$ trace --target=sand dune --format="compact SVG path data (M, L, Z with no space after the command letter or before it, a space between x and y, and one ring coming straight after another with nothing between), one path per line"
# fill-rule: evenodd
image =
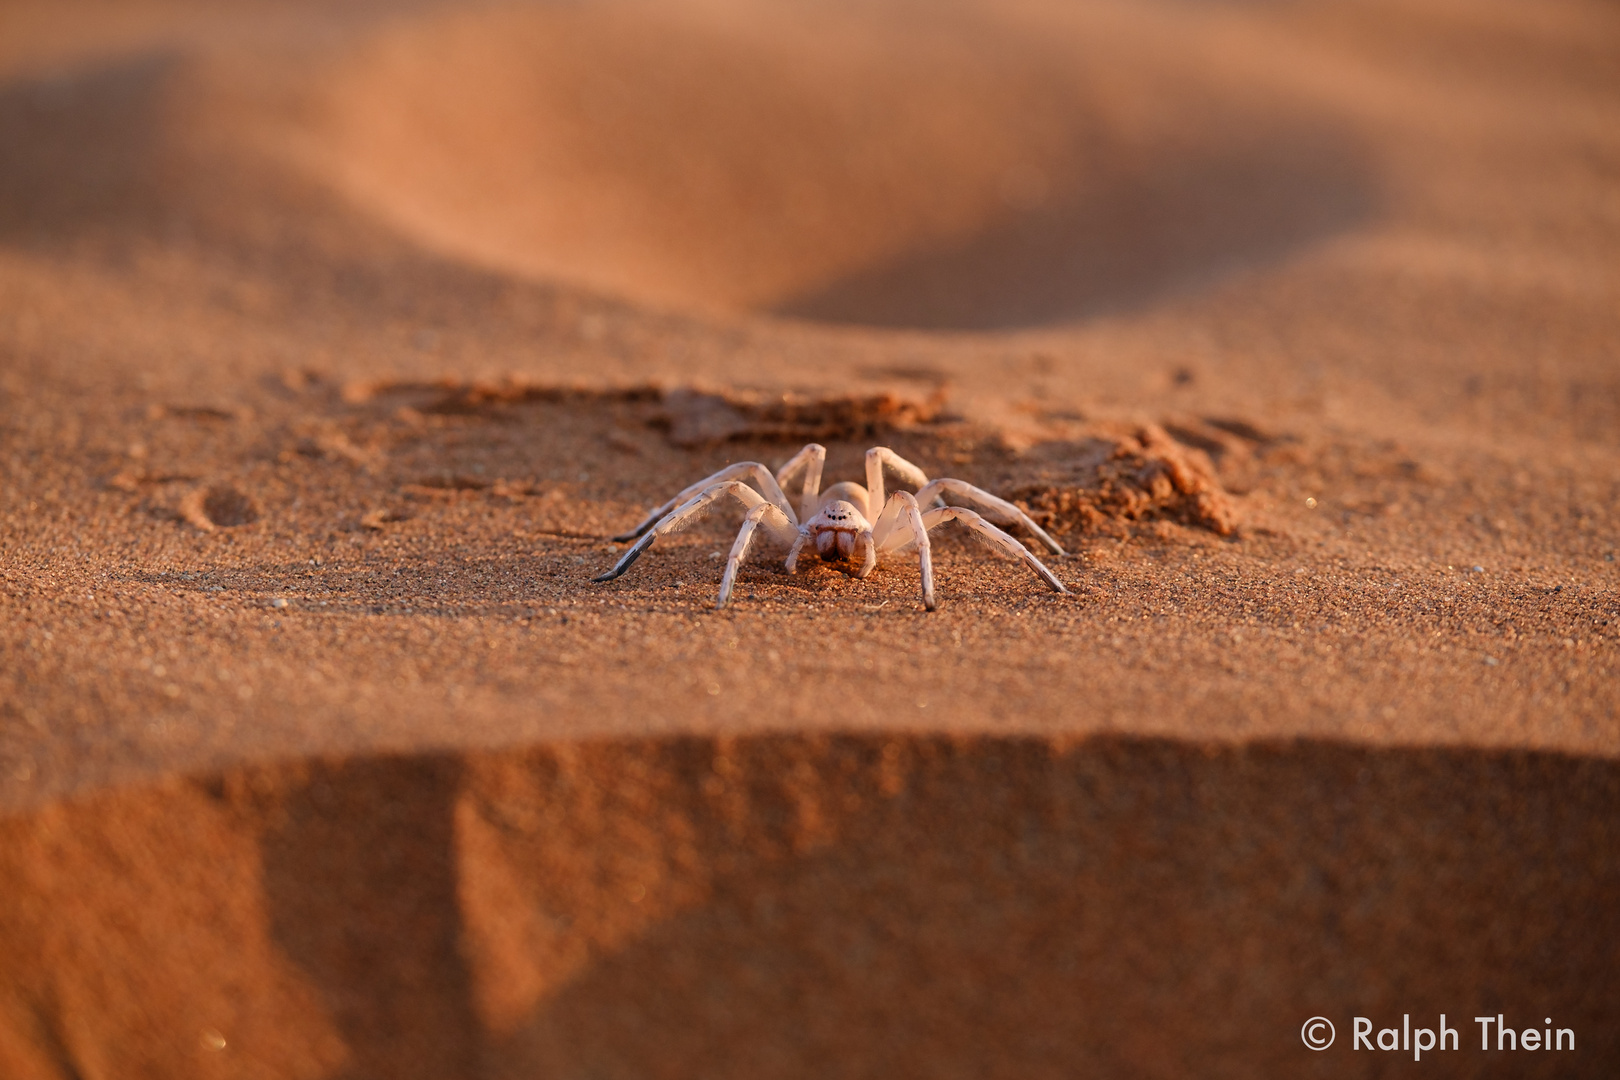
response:
M15 0L0 13L0 909L0 1074L6 1077L762 1075L1365 1075L1396 1058L1300 1045L1305 1018L1447 1014L1469 1040L1476 1012L1575 1027L1577 1055L1443 1054L1420 1066L1445 1075L1613 1075L1620 898L1612 824L1620 807L1620 15L1602 2L948 2L234 3ZM735 459L779 464L808 439L827 444L830 479L856 479L872 443L1021 501L1071 552L1050 562L1069 594L947 532L935 550L942 607L923 613L915 562L894 558L864 581L761 550L724 613L712 610L732 512L662 541L617 583L590 584L623 550L607 540L684 485Z
M439 248L526 273L570 277L656 304L715 309L777 308L822 319L925 325L1003 325L1075 316L1232 263L1253 263L1355 219L1372 200L1372 181L1338 115L1278 100L1209 68L1197 21L1167 25L1159 12L1124 18L1128 33L1166 29L1165 39L1121 57L1114 50L1120 18L1052 28L953 4L920 21L905 7L790 5L628 5L453 15L396 29L333 60L329 84L313 94L321 132L309 154L353 196Z

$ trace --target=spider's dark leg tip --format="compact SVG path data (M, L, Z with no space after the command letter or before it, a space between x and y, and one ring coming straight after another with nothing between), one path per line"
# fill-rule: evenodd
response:
M623 575L639 557L645 549L631 549L614 567L602 574L592 578L592 582L604 582L613 580Z

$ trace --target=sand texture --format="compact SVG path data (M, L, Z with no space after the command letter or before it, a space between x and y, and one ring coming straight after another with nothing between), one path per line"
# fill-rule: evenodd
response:
M941 1077L1614 1076L1620 1056L1620 9L1576 0L639 2L11 0L0 8L0 1078ZM947 525L933 545L940 609L924 612L915 556L891 556L865 581L761 545L724 612L713 609L736 508L659 541L620 580L594 585L646 510L732 461L783 462L810 440L828 447L828 480L859 480L871 445L1015 500L1067 549L1047 559L1067 595ZM1426 1059L1349 1049L1348 1020L1446 1014L1464 1047ZM1576 1029L1573 1053L1479 1052L1475 1014ZM1333 1049L1306 1051L1298 1027L1317 1013L1342 1025Z

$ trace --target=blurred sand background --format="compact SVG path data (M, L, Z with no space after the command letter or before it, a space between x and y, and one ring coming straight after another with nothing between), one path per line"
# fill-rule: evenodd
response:
M8 1077L941 1076L1381 1075L1398 1057L1300 1046L1305 1018L1448 1014L1465 1047L1423 1066L1444 1075L1612 1075L1620 1055L1620 11L1605 2L1463 0L527 3L5 0L0 21L0 891L0 1073ZM829 479L853 479L873 443L1021 500L1065 542L1066 597L948 532L936 544L941 610L922 612L915 563L894 559L865 581L757 557L726 612L712 606L735 512L659 544L617 583L591 585L645 509L730 460L781 462L812 437L829 446ZM1481 1054L1472 1015L1573 1024L1575 1055Z

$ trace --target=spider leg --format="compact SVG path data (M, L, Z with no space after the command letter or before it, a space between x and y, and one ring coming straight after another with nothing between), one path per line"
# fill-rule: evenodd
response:
M815 512L815 502L820 491L826 453L825 447L812 443L805 446L777 471L775 478L784 491L790 478L800 469L805 469L799 508L800 521L808 520Z
M1064 555L1064 550L1019 507L984 490L960 480L944 478L929 482L918 491L918 502L928 506L939 493L945 492L971 502L989 512L991 518L1001 524L1017 524L1023 526L1053 554Z
M924 538L927 531L948 520L956 520L969 529L972 534L1003 554L1021 561L1035 573L1055 592L1068 593L1067 589L1045 565L1019 541L971 510L963 507L948 506L929 510L921 515ZM912 536L898 529L889 535L884 545L885 550L902 550L916 541L916 526L911 526Z
M717 500L728 494L735 497L750 511L762 505L774 509L781 520L773 520L762 514L772 531L784 539L793 534L794 525L790 514L741 481L730 480L712 485L665 516L624 553L610 570L592 579L596 582L610 581L622 575L659 537L679 529L694 519Z
M872 530L875 542L879 551L890 550L885 545L885 541L894 530L905 526L906 516L906 502L899 497L907 492L897 492L890 495L875 519Z
M905 520L915 534L917 544L922 593L925 610L932 611L937 607L931 558L931 547L927 530L927 525L914 496L906 492L898 493L904 505Z
M805 528L801 527L786 559L785 568L789 574L795 573L798 559L804 546L810 540L810 534Z
M928 483L928 479L921 469L895 453L889 448L880 446L868 450L866 454L866 476L870 502L866 512L868 517L872 517L875 511L886 506L884 471L886 467L893 472L904 482L920 488Z
M721 582L716 609L724 608L730 599L737 574L751 544L757 526L773 512L779 514L779 510L770 503L762 501L747 512L729 555Z
M922 513L915 496L911 492L899 491L890 495L870 535L874 538L870 558L874 564L878 553L900 550L915 544L918 551L924 607L932 612L936 607L930 545L926 523L927 516Z
M631 531L612 537L615 542L625 542L640 537L667 515L705 490L717 484L747 478L753 479L766 499L781 509L790 520L798 524L791 507L776 479L765 466L757 462L735 463L684 489L672 499L653 510Z

